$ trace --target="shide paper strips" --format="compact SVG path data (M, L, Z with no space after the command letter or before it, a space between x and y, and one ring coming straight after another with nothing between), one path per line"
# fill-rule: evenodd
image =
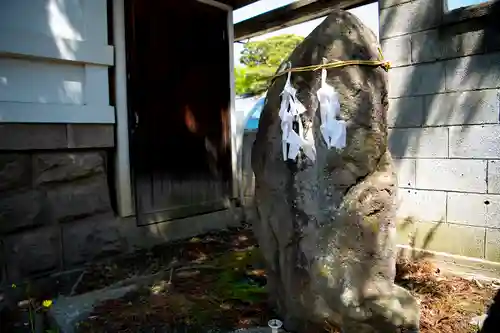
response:
M281 95L281 102L279 114L281 120L283 160L291 159L295 160L299 153L301 148L306 156L313 162L316 158L316 151L314 141L305 139L303 127L300 115L306 111L304 105L297 99L296 95L297 91L291 83L291 72L288 72L287 79ZM340 112L340 105L337 93L334 88L326 83L326 69L322 69L322 80L321 87L317 92L320 106L321 124L320 129L323 137L329 149L334 147L340 149L346 147L346 123L342 120L336 119ZM292 128L295 121L298 125L298 130L297 132Z
M296 98L296 90L292 85L290 80L291 74L289 71L283 91L281 93L281 104L279 114L281 120L283 159L285 160L290 159L294 160L298 155L301 147L302 148L307 157L313 161L315 161L316 157L315 147L313 142L310 142L304 138L302 122L301 123L300 114L304 113L306 109L302 103ZM298 133L293 128L293 123L298 122ZM288 153L287 150L287 144L288 146Z
M334 147L340 149L344 148L346 145L346 126L345 121L336 119L340 112L340 105L337 93L334 88L326 83L326 69L322 69L322 76L321 87L317 92L317 96L319 100L320 108L321 124L320 129L323 137L329 149Z

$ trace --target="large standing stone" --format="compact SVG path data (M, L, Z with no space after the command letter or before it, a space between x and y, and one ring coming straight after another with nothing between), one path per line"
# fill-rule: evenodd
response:
M341 325L345 332L397 332L402 327L418 331L418 308L415 300L407 291L394 285L395 269L395 202L397 181L387 143L387 99L386 76L384 69L364 66L350 66L328 71L328 82L339 94L341 106L341 118L347 122L347 147L342 150L327 149L320 133L320 122L316 92L320 86L320 71L293 73L291 82L298 91L298 98L308 109L302 116L306 136L314 137L317 154L316 162L312 162L301 155L296 162L283 162L279 112L280 97L287 76L276 79L269 89L252 153L252 166L256 179L255 199L258 219L255 223L254 230L267 263L268 281L272 299L284 320L286 329L301 333L306 331L311 324L320 324L326 321ZM378 43L374 34L353 15L343 11L332 12L293 52L288 60L295 67L321 63L324 56L328 61L358 59L375 60L379 58Z

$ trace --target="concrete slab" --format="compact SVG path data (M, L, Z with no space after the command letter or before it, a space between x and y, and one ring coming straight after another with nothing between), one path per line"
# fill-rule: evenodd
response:
M55 300L49 311L49 320L51 321L51 325L61 333L75 333L75 328L77 323L87 318L96 306L107 300L116 299L124 296L128 293L138 288L135 284L123 287L97 290L92 292L71 297L60 297Z

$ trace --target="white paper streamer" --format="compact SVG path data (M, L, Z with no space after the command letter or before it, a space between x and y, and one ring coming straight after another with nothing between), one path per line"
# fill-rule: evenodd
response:
M304 138L303 132L303 128L300 116L306 110L302 103L296 98L296 90L292 85L290 80L291 74L289 71L284 88L281 94L282 99L279 114L281 120L283 160L291 159L294 160L299 153L301 147L302 148L307 157L313 161L315 161L316 153L314 143ZM293 130L293 124L295 120L298 124L298 133ZM288 154L287 151L287 144L288 146Z
M326 83L326 69L322 69L321 87L317 92L317 96L319 100L320 108L321 123L320 130L325 141L329 149L333 147L341 149L346 146L346 123L342 120L337 120L336 118L340 112L340 105L337 93L334 88Z

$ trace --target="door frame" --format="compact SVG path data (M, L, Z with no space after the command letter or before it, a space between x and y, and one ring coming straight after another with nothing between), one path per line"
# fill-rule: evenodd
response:
M129 141L130 131L129 109L127 97L127 84L128 78L126 56L125 13L125 0L112 0L113 20L113 35L115 54L114 76L115 82L114 92L115 94L116 128L115 182L118 216L126 217L135 215L135 202L130 161L130 145ZM235 88L233 43L234 45L234 33L232 7L214 0L195 0L197 1L227 11L227 34L229 57L229 67L230 101L229 105L230 121L232 189L232 198L241 200L240 185L239 181L241 174L240 167L241 139L242 135L235 111Z

